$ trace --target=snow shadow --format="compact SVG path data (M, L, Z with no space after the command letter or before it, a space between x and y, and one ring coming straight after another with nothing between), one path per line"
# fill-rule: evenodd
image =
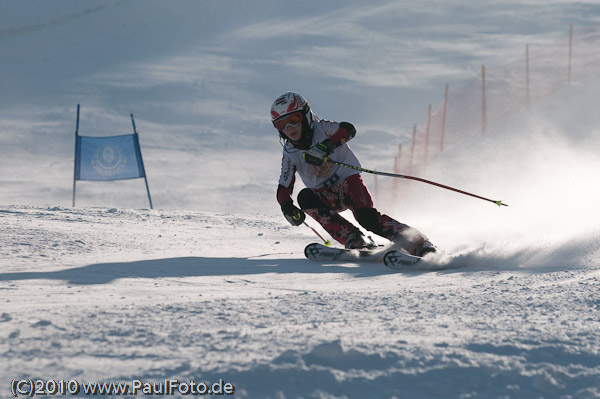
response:
M0 281L29 280L39 279L62 280L72 284L84 285L107 284L119 279L130 278L146 278L201 277L237 275L250 275L270 273L307 273L311 274L320 273L335 273L350 274L356 277L366 277L394 273L382 264L366 264L358 267L354 264L345 264L327 265L308 261L304 259L283 259L230 258L179 257L126 262L100 263L56 271L40 272L24 272L4 273L0 274Z

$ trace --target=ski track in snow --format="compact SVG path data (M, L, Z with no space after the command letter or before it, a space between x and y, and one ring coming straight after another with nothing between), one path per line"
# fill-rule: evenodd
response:
M152 382L170 378L218 381L219 377L237 386L236 397L331 397L398 397L595 397L599 394L600 298L589 295L600 290L600 269L594 268L540 270L517 268L494 257L491 267L485 264L485 255L479 255L477 265L462 264L458 269L394 272L379 264L319 264L303 259L302 247L314 237L289 227L277 218L260 215L233 215L182 211L49 208L10 206L1 208L0 290L2 304L0 318L0 375L12 378L74 378L84 381L126 381L136 378ZM1 392L9 392L4 378Z

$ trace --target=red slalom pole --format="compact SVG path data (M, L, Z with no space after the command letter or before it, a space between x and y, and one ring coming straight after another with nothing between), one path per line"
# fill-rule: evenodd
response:
M324 158L325 161L336 165L353 169L363 172L378 175L407 179L418 181L429 184L466 195L490 202L495 204L499 206L508 206L508 205L499 201L493 200L458 189L418 177L375 171L339 162L332 160L328 158Z

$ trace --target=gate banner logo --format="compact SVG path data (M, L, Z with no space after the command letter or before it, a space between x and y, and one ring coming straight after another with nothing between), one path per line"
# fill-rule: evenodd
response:
M141 153L137 134L106 137L97 137L77 136L75 159L75 178L78 180L117 180L137 178L145 176L144 168L141 159Z

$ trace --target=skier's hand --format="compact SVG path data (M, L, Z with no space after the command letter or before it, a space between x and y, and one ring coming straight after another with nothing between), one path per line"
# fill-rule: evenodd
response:
M322 165L325 161L327 156L332 153L335 148L333 142L329 139L327 139L322 142L315 145L303 153L303 159L309 164L318 166Z
M288 222L294 226L298 226L302 224L305 219L305 213L300 209L295 206L292 201L288 201L281 205L281 209L284 215Z

